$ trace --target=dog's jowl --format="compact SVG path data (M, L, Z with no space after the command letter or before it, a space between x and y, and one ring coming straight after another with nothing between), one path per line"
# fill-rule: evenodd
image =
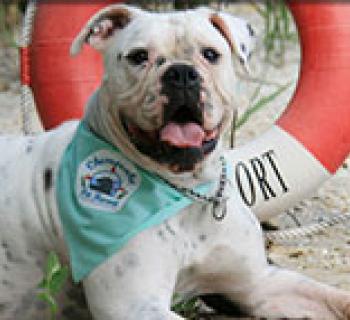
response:
M191 11L172 13L152 13L124 5L113 5L100 11L87 22L72 44L71 53L77 55L86 43L103 55L105 73L101 85L89 100L83 120L64 124L53 131L33 137L0 137L0 144L0 320L41 319L44 311L36 299L36 287L42 276L47 253L52 250L58 252L63 260L70 263L73 281L83 283L88 306L94 318L100 320L173 320L182 318L171 310L171 300L174 292L187 296L220 294L251 316L269 318L350 319L350 294L322 284L296 273L267 264L261 229L258 222L232 182L236 178L233 166L223 147L223 134L228 127L236 108L234 88L236 67L248 67L255 36L248 22L227 14L203 8ZM256 176L262 192L273 195L264 176ZM287 182L280 176L280 192L288 192ZM250 173L259 164L251 162ZM265 157L266 165L273 165L270 158Z

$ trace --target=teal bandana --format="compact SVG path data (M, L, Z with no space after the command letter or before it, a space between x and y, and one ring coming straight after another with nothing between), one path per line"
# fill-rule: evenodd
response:
M78 282L127 243L129 239L146 229L159 224L177 213L182 209L191 204L193 200L183 195L156 176L138 167L122 155L118 149L95 135L81 122L72 141L67 148L62 158L57 179L57 202L65 239L68 246L74 282ZM202 194L207 194L213 187L213 183L208 183L199 186L194 190Z

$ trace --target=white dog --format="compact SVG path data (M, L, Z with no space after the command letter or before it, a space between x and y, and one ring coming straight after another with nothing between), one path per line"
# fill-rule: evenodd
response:
M189 296L219 293L239 306L247 315L276 318L350 319L350 294L319 283L298 274L267 264L261 229L257 219L243 203L231 181L231 168L222 146L222 136L231 120L235 107L232 89L235 80L235 59L246 67L251 52L254 33L249 24L230 15L205 9L174 13L151 13L123 5L113 5L98 12L85 26L72 44L72 53L77 54L85 42L101 52L104 58L105 74L101 85L90 100L83 121L66 123L55 130L35 137L1 137L0 142L0 229L0 320L26 319L35 300L35 288L42 275L40 271L48 251L55 250L70 261L74 280L82 280L89 307L96 320L173 320L182 318L169 309L174 292Z

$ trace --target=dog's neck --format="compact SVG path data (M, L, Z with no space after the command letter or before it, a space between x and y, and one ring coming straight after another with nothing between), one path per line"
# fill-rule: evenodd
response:
M221 143L219 144L216 151L200 164L196 167L195 171L178 174L173 173L164 166L159 164L153 160L139 152L129 140L120 121L115 109L112 104L105 89L101 86L91 97L86 108L84 119L94 133L118 148L126 157L146 170L152 172L177 185L187 187L192 187L198 184L219 179L220 172L220 163L218 160Z

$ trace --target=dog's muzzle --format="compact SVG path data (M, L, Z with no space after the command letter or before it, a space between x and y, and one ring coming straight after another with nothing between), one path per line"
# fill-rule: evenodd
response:
M161 131L160 141L168 142L171 146L182 148L200 147L204 137L204 130L202 129L203 121L203 107L200 103L200 86L201 82L199 73L193 67L182 64L175 64L168 68L162 78L162 86L163 84L162 94L166 95L168 99L168 104L164 106L164 123L165 125Z
M132 141L141 152L149 156L158 162L169 164L173 172L180 172L193 170L195 165L216 148L219 132L219 127L212 130L204 130L204 104L200 99L201 88L202 80L200 75L193 66L182 64L173 64L166 70L161 79L161 94L167 97L167 104L163 106L163 126L152 133L144 131L128 122L126 126Z

